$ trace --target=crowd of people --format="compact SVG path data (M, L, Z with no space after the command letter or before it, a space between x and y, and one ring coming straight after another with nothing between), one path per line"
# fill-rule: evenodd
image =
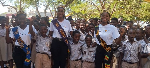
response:
M34 16L30 19L26 19L26 14L22 11L17 12L16 16L13 15L11 20L10 23L8 18L0 15L0 62L1 68L6 68L6 64L11 68L13 68L13 61L15 64L16 68L150 68L150 24L149 24L143 28L142 28L138 25L134 25L134 21L129 21L125 22L120 17L119 19L115 18L111 18L111 16L108 12L104 12L100 14L100 19L96 18L90 18L88 21L84 19L81 19L73 20L71 16L66 19L65 14L65 9L62 7L58 7L57 10L57 18L49 22L49 17L44 17Z

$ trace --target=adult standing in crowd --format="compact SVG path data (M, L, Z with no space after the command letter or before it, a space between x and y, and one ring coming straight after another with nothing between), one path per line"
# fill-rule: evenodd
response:
M107 12L103 12L101 15L101 20L102 22L99 26L99 35L98 33L97 37L99 41L98 43L99 45L97 46L95 60L95 68L110 68L110 65L113 53L111 52L113 52L112 47L112 46L114 39L116 44L120 44L121 40L121 37L119 37L120 35L116 27L112 25L111 26L108 22L110 21L110 14ZM123 35L122 33L121 35Z
M65 19L65 8L64 8L61 6L57 8L57 19L54 19L50 24L50 33L49 33L53 38L51 46L51 51L53 63L52 68L65 68L67 59L68 58L68 54L70 50L68 50L69 46L68 44L68 40L67 38L70 33L72 36L72 29L71 25L69 21Z

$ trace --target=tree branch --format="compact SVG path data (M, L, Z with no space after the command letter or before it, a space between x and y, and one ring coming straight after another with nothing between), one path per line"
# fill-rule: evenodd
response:
M94 5L100 13L100 8L94 3L91 1L86 1L88 2L92 2L90 4Z

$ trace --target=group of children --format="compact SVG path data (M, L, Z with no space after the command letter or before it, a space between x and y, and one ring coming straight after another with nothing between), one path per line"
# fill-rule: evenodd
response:
M121 45L115 45L115 42L113 45L114 52L114 56L112 62L111 67L116 68L139 68L137 67L146 68L150 68L150 56L149 58L150 52L150 25L147 25L144 29L139 27L138 25L133 25L133 23L134 22L130 21L126 23L128 24L122 25L122 23L119 23L117 18L112 18L110 22L108 22L116 27L117 27L120 33L124 34L121 39L123 41L119 44ZM95 62L94 64L95 58L96 48L99 44L97 43L98 41L96 37L96 36L99 31L95 30L101 22L101 21L96 18L91 18L88 23L84 18L83 20L79 19L74 22L74 20L72 19L67 19L69 20L73 30L73 34L68 37L70 46L71 48L71 54L69 55L68 64L65 66L68 66L70 68L95 68ZM52 40L53 38L49 36L49 31L50 25L48 21L47 17L42 17L41 19L37 19L34 17L32 17L32 21L30 22L28 22L25 24L32 25L35 35L30 38L32 39L30 48L32 49L31 58L33 64L35 64L35 68L51 68L53 64L53 60L51 58L51 50L50 52ZM9 50L7 46L9 46L5 40L6 32L5 28L6 24L4 20L3 22L4 19L8 20L4 17L0 17L0 43L1 41L0 48L0 54L1 68L5 68L2 66L6 63L3 63L3 61L9 61L4 59L7 57L3 55L9 53L4 51ZM15 22L11 22L13 26L11 27L15 27L17 25L17 21ZM10 63L10 68L12 68L11 64ZM11 45L15 45L13 43L13 41ZM10 57L10 58L12 61L12 57Z

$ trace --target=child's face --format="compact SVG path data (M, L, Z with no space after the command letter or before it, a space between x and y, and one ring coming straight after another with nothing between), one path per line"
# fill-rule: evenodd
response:
M91 37L87 37L85 40L85 41L88 47L89 46L90 46L92 42L92 38Z
M120 27L119 31L120 29L120 34L124 34L125 36L126 32L126 28L124 27Z
M135 30L129 30L128 32L128 36L129 40L134 40L135 36L135 32L136 34Z
M136 32L136 38L142 38L144 34L142 32L140 29L137 29Z
M146 26L145 29L145 31L146 35L150 35L150 26Z
M118 25L118 22L115 20L111 20L110 24L116 26Z
M80 28L80 24L78 23L76 23L76 29L79 29Z
M74 43L78 43L80 38L80 34L78 33L76 33L73 37L73 39Z
M80 28L81 30L85 30L85 24L84 23L80 23Z
M46 26L41 26L40 30L40 34L43 36L45 36L47 32L48 31Z
M45 24L47 22L43 19L41 19L40 23L43 24Z
M25 25L26 20L26 16L24 15L20 15L18 18L18 23L19 21L20 25Z
M89 25L89 32L90 30L93 34L94 30L94 26L93 25Z

